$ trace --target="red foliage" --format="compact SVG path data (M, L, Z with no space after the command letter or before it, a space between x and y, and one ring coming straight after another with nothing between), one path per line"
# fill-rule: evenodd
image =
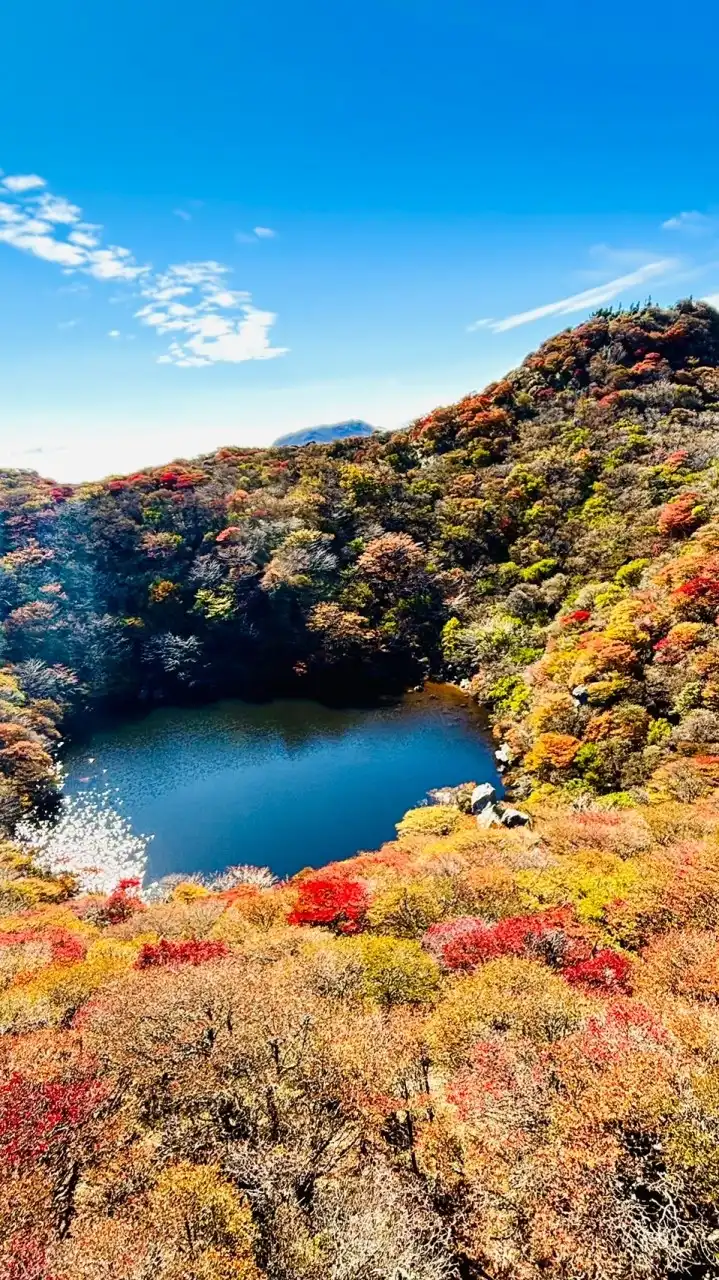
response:
M321 925L333 928L343 933L355 933L362 927L369 903L367 890L361 882L338 877L318 876L301 883L297 902L287 918L289 923L299 925Z
M577 624L582 624L590 619L591 615L591 611L584 609L578 609L560 618L561 625L566 626Z
M221 544L229 540L237 534L242 532L240 526L228 526L216 535L216 542Z
M125 921L133 915L146 909L142 901L135 895L127 892L131 889L139 887L141 881L136 878L121 880L106 900L98 914L97 918L99 923L112 925Z
M572 985L577 985L608 992L629 990L628 978L631 966L627 958L608 948L604 948L588 959L579 961L564 970L563 975Z
M95 1080L68 1082L59 1081L36 1083L14 1073L4 1085L0 1086L0 1158L12 1168L32 1165L62 1143L73 1131L90 1117L104 1095L103 1087Z
M224 941L197 940L173 941L162 938L158 944L148 943L143 944L134 967L140 969L185 964L196 965L227 956L229 949Z
M713 603L719 601L719 579L703 575L699 575L688 580L676 589L672 594L676 597L683 597L689 599L701 599Z
M571 921L572 913L570 908L559 908L534 915L510 917L491 925L476 917L463 917L432 925L425 935L424 943L445 969L453 970L471 969L489 959L503 955L545 955L559 961L569 944L563 932Z
M0 933L0 946L16 946L31 943L49 945L52 962L59 964L73 964L84 959L86 950L82 940L65 929L57 927L39 932L30 928L22 930L5 932Z
M39 1241L30 1239L25 1231L15 1235L7 1241L0 1256L0 1280L61 1280L55 1273L50 1273L47 1269L45 1248Z
M693 531L701 522L701 518L694 511L700 501L698 494L691 492L682 495L676 499L666 504L661 510L658 517L658 527L661 533L666 535L683 534Z
M172 467L166 467L155 474L155 479L162 486L168 488L189 488L203 481L205 477L203 471Z

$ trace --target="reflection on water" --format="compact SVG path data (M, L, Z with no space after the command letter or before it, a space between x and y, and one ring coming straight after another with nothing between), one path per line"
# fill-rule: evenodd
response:
M394 834L394 823L432 787L496 779L491 747L471 706L438 689L408 696L399 704L369 709L338 709L296 699L256 705L233 700L200 707L157 709L140 718L109 725L67 754L68 792L112 789L136 831L155 834L149 852L149 880L171 873L212 872L231 864L250 862L269 866L281 876L365 849L373 849Z

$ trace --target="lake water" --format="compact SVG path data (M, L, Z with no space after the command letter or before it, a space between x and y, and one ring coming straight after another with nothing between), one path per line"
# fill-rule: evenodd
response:
M109 789L136 832L155 836L149 848L149 879L172 873L213 872L238 862L265 865L281 876L376 847L394 835L394 824L432 788L467 781L497 781L491 745L471 704L439 686L392 704L368 709L338 709L303 700L281 700L255 705L233 699L199 707L156 709L143 716L103 727L67 753L68 793Z

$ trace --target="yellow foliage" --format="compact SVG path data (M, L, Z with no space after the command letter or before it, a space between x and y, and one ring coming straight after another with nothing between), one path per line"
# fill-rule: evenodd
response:
M575 1030L592 1011L593 1004L546 967L534 961L507 956L485 962L472 976L456 979L429 1021L427 1032L428 1041L438 1060L455 1066L461 1062L474 1042L497 1032L524 1037L539 1043L557 1040Z
M368 915L370 926L378 932L405 938L421 937L430 925L445 918L449 914L460 914L453 907L457 906L457 896L453 891L453 881L446 877L432 876L424 879L412 880L389 888L376 894L372 901Z
M432 805L418 808L408 811L397 825L398 832L401 837L414 836L446 836L460 828L465 820L463 815L454 807L442 805Z
M209 896L209 890L202 885L192 881L185 881L175 886L171 896L171 901L185 904L189 904L198 899Z
M439 970L435 961L414 940L383 937L361 936L356 938L342 940L337 944L344 949L348 958L356 961L361 967L363 991L368 998L383 1006L432 1002L436 997L439 985Z
M51 964L41 970L26 983L9 988L0 998L0 1032L24 1032L41 1026L56 1026L64 1022L99 988L133 964L138 950L130 944L102 939L91 945L84 961L73 964Z
M602 922L606 906L618 899L627 900L637 888L643 888L647 871L638 860L625 860L612 853L584 850L540 869L519 870L516 874L516 881L525 911L534 911L570 903L574 905L579 919L591 922Z
M256 1234L250 1207L230 1183L223 1179L217 1166L183 1162L170 1166L162 1172L149 1197L152 1219L159 1231L178 1243L181 1254L186 1257L184 1274L202 1280L248 1280L257 1275L254 1253Z

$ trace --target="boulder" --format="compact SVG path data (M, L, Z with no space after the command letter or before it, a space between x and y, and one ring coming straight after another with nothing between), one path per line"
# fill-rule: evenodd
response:
M502 825L502 818L495 805L490 803L485 806L476 816L476 820L477 826L481 829L487 829L493 826L498 826Z
M477 785L472 792L470 799L470 810L473 815L479 814L488 806L494 804L497 798L497 793L495 787L489 783L486 783Z
M583 706L587 704L589 695L586 686L582 685L579 685L572 689L571 694L575 702L579 706Z
M531 819L529 815L513 807L505 807L501 815L501 823L506 827L512 828L514 827L531 825Z

